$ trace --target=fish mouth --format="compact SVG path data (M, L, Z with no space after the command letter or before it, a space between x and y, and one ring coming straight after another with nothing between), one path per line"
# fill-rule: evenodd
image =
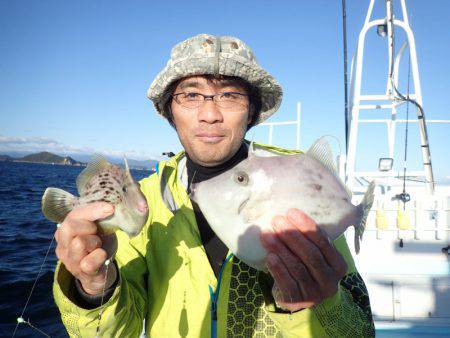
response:
M248 202L250 199L250 197L249 197L243 201L238 208L238 215L240 215L240 214L245 207Z
M136 210L139 215L148 215L148 211L149 211L148 207L145 203L145 205L138 205L135 210Z

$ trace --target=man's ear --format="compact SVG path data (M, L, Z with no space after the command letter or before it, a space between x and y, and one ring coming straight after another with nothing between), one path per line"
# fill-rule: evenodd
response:
M249 106L249 111L248 116L247 123L248 127L252 122L254 113L254 106L251 102Z
M171 103L167 105L167 115L166 117L169 123L175 130L175 131L177 130L176 127L174 120L173 114L172 112Z

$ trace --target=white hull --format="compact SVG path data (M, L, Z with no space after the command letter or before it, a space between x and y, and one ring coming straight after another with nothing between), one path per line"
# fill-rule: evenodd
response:
M410 223L409 229L398 230L398 201L391 201L391 197L402 190L400 186L396 192L383 195L379 194L369 217L359 255L354 254L357 267L368 287L373 315L379 330L406 330L413 333L413 327L419 327L423 330L430 329L430 333L445 332L450 338L450 255L442 250L450 245L450 187L437 186L435 196L427 195L424 187L407 186L407 190L411 195L411 201L406 203L406 213L409 217ZM386 215L388 228L383 228L383 224L377 223L377 209ZM346 235L351 248L353 241L353 230L349 229ZM403 202L399 206L403 210ZM360 200L359 195L354 200Z

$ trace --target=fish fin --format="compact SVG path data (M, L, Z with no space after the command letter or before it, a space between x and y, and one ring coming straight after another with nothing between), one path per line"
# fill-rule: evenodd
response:
M253 141L252 140L248 147L248 158L250 159L257 156L256 154L255 145Z
M45 217L49 220L54 222L59 223L63 222L66 216L73 208L74 203L77 198L73 195L61 189L55 188L47 188L44 193L42 200L42 211Z
M361 216L359 224L355 225L355 240L354 238L355 246L355 252L358 254L360 250L360 242L362 239L367 219L374 200L374 191L375 185L373 180L369 185L364 196L362 202L356 207L361 211Z
M79 175L76 180L76 183L79 194L81 195L84 193L86 185L95 175L97 175L99 171L110 166L109 162L102 156L98 154L95 154L92 159L87 166Z
M125 169L127 173L130 173L130 170L128 162L126 155L124 155L124 157Z
M337 171L335 163L333 159L333 153L331 147L329 143L325 137L321 137L313 143L313 144L309 149L306 154L314 158L318 161L334 174L336 175Z
M131 173L127 158L124 154L125 170L125 175L130 181L134 181L132 176Z
M326 138L331 136L323 136L316 140L306 153L309 156L317 160L331 172L341 184L344 188L350 200L353 194L344 183L338 175L336 165L334 160L332 148Z

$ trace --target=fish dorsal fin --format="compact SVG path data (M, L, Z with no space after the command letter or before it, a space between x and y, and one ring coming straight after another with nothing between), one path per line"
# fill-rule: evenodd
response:
M332 173L341 184L344 188L348 196L351 200L352 194L351 192L340 178L337 172L336 165L334 160L333 153L332 149L329 143L326 139L327 136L323 136L315 141L309 149L306 154L320 162L325 167Z
M80 195L84 192L86 185L89 181L103 169L107 168L110 164L103 156L98 154L94 154L92 159L87 166L79 175L76 180L77 189Z
M128 173L130 173L130 170L128 162L126 155L124 155L125 171Z
M248 158L250 159L256 156L255 145L253 141L252 140L248 147Z
M333 153L331 147L329 143L324 136L316 140L307 152L307 155L314 158L327 168L332 173L337 176L337 171L335 163L333 157Z
M126 177L131 180L133 180L130 169L126 155L124 155L125 174L125 178Z

